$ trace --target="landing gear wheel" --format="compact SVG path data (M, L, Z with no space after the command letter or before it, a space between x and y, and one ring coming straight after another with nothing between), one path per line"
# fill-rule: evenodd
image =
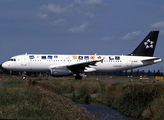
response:
M81 81L82 77L83 76L75 76L75 79L80 79Z

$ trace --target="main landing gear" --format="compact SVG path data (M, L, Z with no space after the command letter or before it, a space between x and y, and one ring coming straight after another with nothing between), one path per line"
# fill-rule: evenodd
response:
M87 76L83 73L77 73L79 74L74 74L75 78L76 79L82 80L81 79L86 77Z
M74 79L78 79L81 80L82 78L82 76L78 75L74 77L76 78Z

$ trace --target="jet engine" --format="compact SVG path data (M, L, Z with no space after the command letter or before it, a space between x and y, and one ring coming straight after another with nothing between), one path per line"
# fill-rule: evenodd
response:
M52 75L50 76L58 77L63 76L67 76L71 75L71 71L69 69L63 68L51 68L50 74Z

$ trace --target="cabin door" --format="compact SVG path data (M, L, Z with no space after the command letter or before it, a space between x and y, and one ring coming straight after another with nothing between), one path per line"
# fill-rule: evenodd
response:
M27 64L27 56L22 56L21 59L21 64L22 66L26 66Z
M132 61L131 57L127 57L127 66L132 66Z

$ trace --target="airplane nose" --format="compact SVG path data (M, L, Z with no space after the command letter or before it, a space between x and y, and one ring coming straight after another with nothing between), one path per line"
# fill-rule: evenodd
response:
M8 64L4 63L0 65L0 68L5 74L7 70L6 71L7 65Z
M0 66L5 69L6 68L6 64L4 63Z
M7 69L8 67L8 66L6 62L4 62L1 66L2 69Z

